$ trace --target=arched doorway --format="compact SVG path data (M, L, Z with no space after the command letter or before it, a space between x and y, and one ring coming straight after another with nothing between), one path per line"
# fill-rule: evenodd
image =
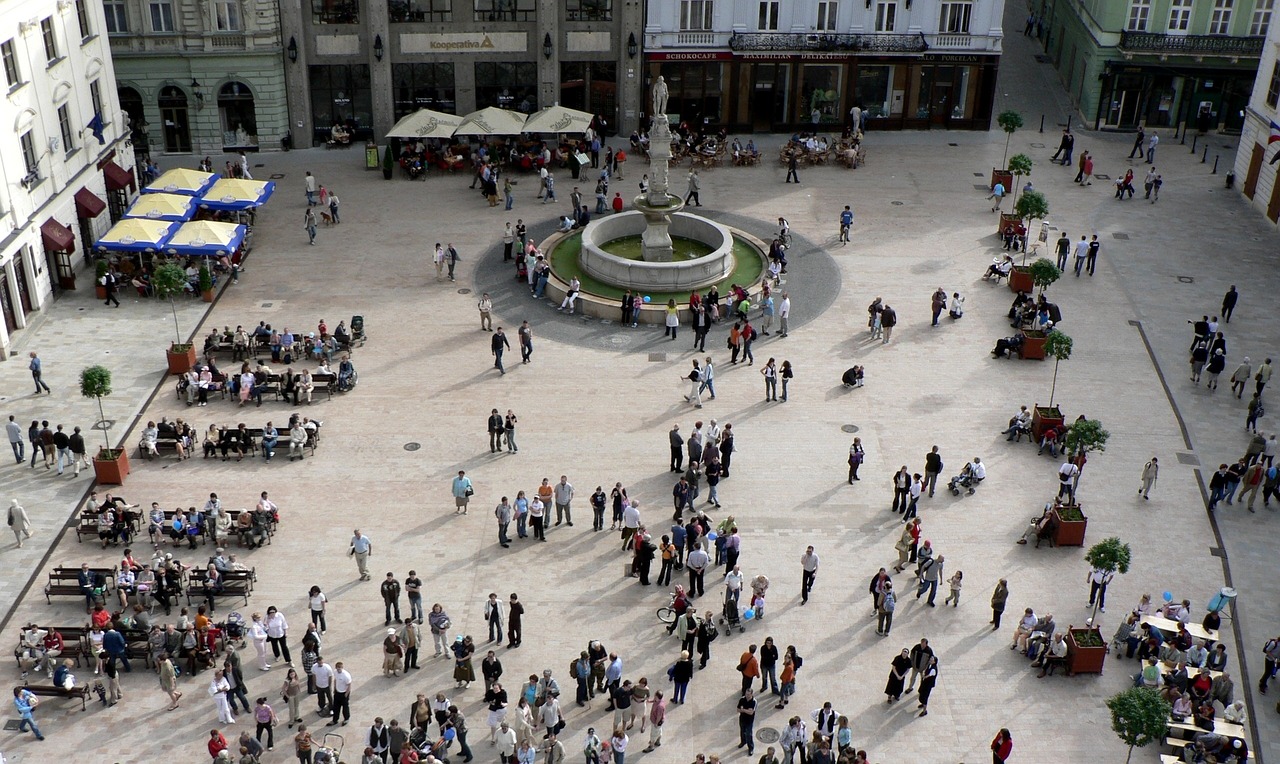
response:
M140 93L134 87L118 87L118 92L121 108L128 116L130 121L131 139L137 152L145 154L149 149L149 143L148 126L144 114L144 102Z
M166 86L160 92L158 102L160 109L164 135L164 148L166 153L191 153L191 144L188 114L188 101L185 91L175 86Z
M231 81L221 87L218 98L218 104L223 146L225 150L256 150L258 146L254 97L248 86L240 82Z

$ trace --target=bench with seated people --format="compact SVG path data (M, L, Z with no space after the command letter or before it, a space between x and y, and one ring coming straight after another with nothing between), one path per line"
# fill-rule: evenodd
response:
M206 568L195 568L189 571L189 581L186 592L188 605L192 604L193 597L206 602L211 612L215 609L216 597L235 597L243 599L246 607L256 579L255 570L251 568L243 571L231 570L218 571L212 563Z
M45 671L51 676L54 670L53 660L73 659L76 666L80 666L80 657L88 655L89 645L88 640L89 626L47 627L43 628L31 623L20 631L18 644L14 651L15 657L22 671Z
M85 599L87 609L92 603L105 603L107 596L113 592L117 569L113 567L90 567L86 565L77 568L63 566L53 568L49 573L49 580L43 590L50 605L52 596L76 596Z
M87 703L90 693L90 687L83 685L74 685L69 688L52 685L19 685L25 690L36 696L41 697L78 698L82 703L82 711L87 711Z
M172 451L180 460L191 458L195 434L195 430L180 418L171 423L164 416L158 424L150 420L140 435L138 448L140 457L147 460L160 457L162 451Z

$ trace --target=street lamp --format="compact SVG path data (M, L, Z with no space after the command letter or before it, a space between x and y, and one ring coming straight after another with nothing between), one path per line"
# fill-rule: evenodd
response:
M549 32L544 35L543 48L544 56L548 59L552 58L553 50L553 44Z
M629 58L635 58L638 52L638 44L634 32L630 32L626 48Z
M197 80L193 79L191 85L192 90L197 102L197 109L203 108L205 97L200 84Z
M291 36L290 40L287 47L287 54L291 63L296 63L298 58L298 47L296 42L296 38Z
M376 60L380 62L383 58L385 49L383 41L379 33L375 37L373 50Z

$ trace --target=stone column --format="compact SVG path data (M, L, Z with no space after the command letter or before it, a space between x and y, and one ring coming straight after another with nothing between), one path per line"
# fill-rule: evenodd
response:
M368 62L370 66L373 127L374 133L373 141L378 142L394 125L394 116L391 67L399 52L399 39L390 35L388 3L374 0L361 4L361 14L367 14L364 43ZM374 42L378 34L382 36L384 53L382 61L378 61L374 54Z
M537 7L537 20L536 31L530 41L531 52L537 62L538 74L538 109L547 108L559 102L560 62L565 42L564 36L560 33L560 19L563 12L557 0L539 0ZM552 55L548 58L544 53L544 41L549 34L552 46Z
M300 149L311 148L313 132L308 71L307 67L312 53L310 39L304 30L303 9L300 0L287 0L279 4L281 37L281 44L284 50L284 74L288 115L288 129L291 133L294 147ZM288 61L288 46L291 39L296 43L298 54L297 63Z

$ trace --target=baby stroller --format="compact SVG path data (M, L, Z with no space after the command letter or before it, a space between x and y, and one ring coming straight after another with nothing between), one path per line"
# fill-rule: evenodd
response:
M246 629L246 622L242 615L235 611L231 611L227 616L226 620L217 626L222 629L227 646L242 650L245 646L244 636Z
M976 477L970 472L969 465L967 464L961 473L950 480L948 487L954 496L959 496L961 487L967 489L968 494L971 495L975 493L976 487L982 480Z
M312 758L313 764L341 764L341 753L345 742L342 736L332 733L326 733L320 746L314 753Z
M726 591L726 595L722 614L719 620L720 624L725 627L726 632L730 631L736 627L740 633L745 632L745 627L742 623L738 604L738 600L731 596Z
M353 315L350 324L350 346L354 347L357 342L362 346L367 338L364 328L363 316Z
M527 259L525 255L521 254L516 257L516 280L520 282L527 282L528 276L528 270Z

